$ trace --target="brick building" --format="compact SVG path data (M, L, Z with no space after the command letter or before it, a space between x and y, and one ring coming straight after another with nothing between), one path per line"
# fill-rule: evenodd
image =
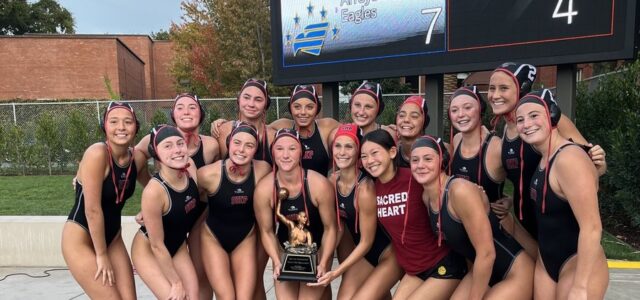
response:
M170 99L175 95L174 83L169 73L170 64L174 54L171 41L154 41L147 35L25 35L21 36L0 36L0 100L17 99L104 99L110 98L105 81L110 81L113 92L125 99Z

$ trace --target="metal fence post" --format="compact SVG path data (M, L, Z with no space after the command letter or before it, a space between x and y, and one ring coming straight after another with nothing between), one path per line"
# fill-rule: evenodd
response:
M279 97L276 97L276 120L280 119L280 115L279 102Z
M16 111L15 103L12 103L13 112L14 126L17 126L17 122Z
M96 101L96 109L98 122L100 122L100 114L99 107L99 103L100 102Z

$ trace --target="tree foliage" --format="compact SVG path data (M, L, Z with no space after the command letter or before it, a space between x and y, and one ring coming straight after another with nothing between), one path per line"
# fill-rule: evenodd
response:
M640 92L637 87L640 80L640 60L625 66L619 66L618 70L602 77L600 82L593 88L589 89L585 86L580 86L578 91L577 120L576 125L590 142L601 145L607 152L608 172L600 179L600 204L603 218L609 226L629 226L636 229L640 228L640 213L637 208L640 203L640 176L637 176L637 171L640 167L640 158L637 154L640 144Z
M163 29L160 30L156 32L151 32L150 36L151 36L152 39L157 40L170 40L170 33L167 31Z
M271 65L272 61L269 0L216 1L212 0L190 0L182 3L183 17L183 24L172 25L171 36L177 51L172 71L178 85L178 90L188 90L204 96L235 96L239 88L246 79L253 77L271 81ZM270 88L272 94L286 93L286 88Z
M42 0L32 3L27 2L27 0L4 0L0 2L0 35L21 35L27 33L55 33L74 34L74 19L70 12L59 4L56 0Z

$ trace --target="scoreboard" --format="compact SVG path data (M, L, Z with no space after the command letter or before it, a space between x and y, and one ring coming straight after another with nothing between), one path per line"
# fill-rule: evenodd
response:
M504 61L528 62L537 65L562 64L633 58L635 54L637 30L636 17L638 8L635 0L271 0L271 8L274 84L283 84L327 82L414 75L462 72L492 69Z

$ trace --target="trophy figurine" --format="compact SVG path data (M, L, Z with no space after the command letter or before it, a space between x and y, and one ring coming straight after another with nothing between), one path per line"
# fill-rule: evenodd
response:
M317 246L314 242L310 232L306 227L308 223L308 217L304 211L298 212L296 222L287 219L280 211L282 202L288 198L289 194L288 190L281 187L278 191L278 201L276 210L276 214L281 223L287 226L289 234L289 239L284 244L284 252L281 271L278 280L289 281L316 282L317 252Z

